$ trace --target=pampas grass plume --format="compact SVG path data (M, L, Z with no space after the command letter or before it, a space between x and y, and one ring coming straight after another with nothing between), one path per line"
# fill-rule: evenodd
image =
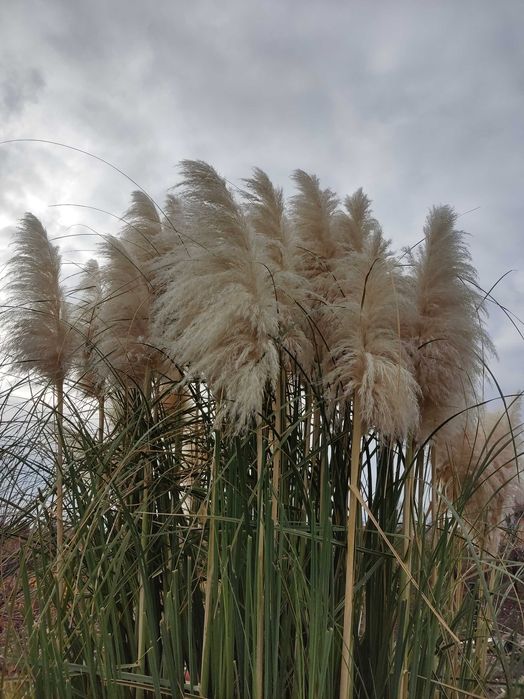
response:
M450 206L442 206L431 209L424 228L425 247L410 257L414 272L414 299L417 309L417 318L410 334L414 338L412 349L417 379L421 389L421 404L422 422L420 439L424 440L442 421L473 401L485 356L495 352L484 325L483 299L477 290L476 274L464 241L465 234L455 228L457 216Z
M285 351L283 359L288 366L291 358L297 358L300 366L307 371L313 360L313 350L309 336L305 307L307 303L308 287L307 279L301 274L298 263L299 257L299 240L286 214L282 189L274 187L266 173L256 167L252 177L245 180L246 190L243 194L247 202L247 215L259 242L259 248L263 251L273 281L278 308L279 324L279 340Z
M64 289L60 283L61 258L57 247L51 244L46 231L40 221L32 213L26 213L19 225L14 246L15 253L8 263L7 290L9 310L4 316L3 322L5 331L4 349L6 354L25 369L34 371L44 379L55 384L62 383L70 367L73 345L73 339Z
M361 188L360 188L345 199L344 204L346 211L342 212L338 212L336 219L336 229L341 245L346 252L351 251L362 252L366 243L371 235L381 229L376 219L372 216L371 205L371 201Z
M151 286L130 249L129 245L113 236L107 236L101 246L101 251L107 262L102 270L105 296L101 309L101 321L102 325L100 348L105 364L126 378L141 382L152 363L156 350L150 346L149 331L150 306L152 295Z
M334 318L330 341L332 368L326 373L325 382L341 389L342 396L349 399L355 394L359 396L363 422L366 426L375 428L388 437L405 437L416 427L419 418L418 405L419 388L414 377L408 355L403 349L400 337L400 317L407 312L410 301L406 294L396 261L386 250L387 246L378 229L369 239L360 253L350 252L340 260L336 268L337 277L344 291L344 297L333 305Z
M126 223L122 235L133 258L142 272L149 278L151 264L156 258L160 252L158 248L162 231L162 223L156 207L151 198L139 189L131 194L132 202L124 216Z
M190 375L204 378L222 405L222 418L227 414L232 431L242 431L261 408L264 392L275 380L279 370L278 351L275 340L279 333L277 307L274 288L260 244L245 215L222 179L211 166L200 161L184 161L181 166L183 175L182 190L190 243L188 256L174 263L171 270L166 270L164 278L171 277L156 305L155 329L160 342L180 364L188 367Z
M304 274L311 282L316 298L325 299L331 296L334 291L332 267L340 251L339 245L335 230L335 214L337 210L338 200L335 194L329 189L322 190L317 176L309 174L299 169L293 173L293 179L298 189L298 193L292 198L292 212L293 222L300 240L301 254L301 266Z
M94 259L90 259L87 263L79 281L76 293L77 301L74 313L74 325L78 338L75 350L74 365L80 387L87 396L100 397L103 389L105 371L101 366L101 356L98 347L101 337L102 330L101 315L104 294L102 286L102 275L98 262Z
M520 416L520 403L516 400L508 410L487 411L482 408L470 413L467 423L461 431L457 431L443 444L439 444L437 451L438 458L437 472L450 498L462 493L465 499L464 518L475 541L493 556L498 552L503 531L501 525L505 517L513 512L517 504L521 503L524 491L521 472L524 443L524 431Z

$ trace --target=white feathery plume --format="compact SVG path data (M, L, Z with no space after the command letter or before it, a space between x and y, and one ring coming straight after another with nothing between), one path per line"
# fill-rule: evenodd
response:
M272 269L281 270L291 270L295 268L295 261L292 256L296 253L296 238L286 219L284 198L282 189L274 186L265 172L259 168L254 168L252 177L244 180L247 190L243 194L248 203L248 211L249 219L256 233L266 239L266 250Z
M361 417L365 426L375 428L385 436L393 438L404 438L417 426L419 417L418 404L419 389L413 373L411 363L401 341L401 321L410 311L410 300L397 262L387 249L388 245L382 237L379 229L366 241L362 252L350 252L340 259L334 270L344 293L344 297L332 305L333 325L330 335L330 368L324 378L335 389L341 389L343 398L350 399L358 393L361 409Z
M36 371L42 378L56 384L64 380L70 367L73 348L73 337L64 290L60 282L61 257L57 247L50 243L46 231L39 220L30 213L26 213L19 226L14 246L15 253L8 263L7 290L9 312L4 314L3 322L6 338L3 346L5 353L24 369Z
M439 206L430 211L424 228L425 244L423 249L410 256L414 272L413 290L417 313L415 324L409 331L417 380L421 389L421 425L419 441L424 441L442 421L456 413L473 400L485 355L494 353L494 348L485 329L483 300L476 287L476 273L470 261L470 256L464 242L465 234L455 228L457 215L450 206Z
M336 214L338 203L336 195L329 189L322 190L317 177L298 169L292 175L298 189L298 194L292 197L292 218L300 243L301 253L300 266L305 276L311 281L313 292L320 301L333 297L335 280L332 268L340 252L340 247L336 232Z
M141 381L150 369L168 371L164 355L154 347L151 338L151 311L153 302L160 292L163 282L162 273L168 264L169 256L175 254L180 246L180 209L174 196L168 197L164 219L162 220L153 201L141 190L132 193L132 203L124 217L126 222L120 239L108 236L102 246L102 251L108 262L103 271L107 293L103 306L104 331L101 346L114 369L136 381Z
M507 411L490 412L480 409L469 415L466 425L460 432L455 432L437 451L437 471L450 498L457 497L457 486L466 499L463 515L473 539L490 554L496 556L503 531L500 526L507 515L512 513L522 498L523 488L521 474L524 443L524 428L519 416L520 408L519 401L515 401Z
M151 266L161 252L158 247L162 236L162 223L155 204L148 195L138 189L132 193L132 203L124 215L126 224L122 232L122 237L138 267L149 281L151 274Z
M166 197L164 205L161 232L155 240L155 243L158 253L151 270L151 279L156 295L162 292L167 284L171 283L172 279L173 266L177 266L181 261L189 259L189 251L193 242L188 234L183 200L170 192Z
M379 222L372 216L371 207L371 201L361 188L360 188L351 195L346 197L344 204L346 211L338 212L336 216L336 231L342 248L347 252L351 251L362 252L366 243L371 235L380 230Z
M211 166L200 161L184 161L182 165L184 202L189 235L188 256L173 260L172 269L164 271L165 290L155 305L155 328L158 339L180 365L188 366L191 375L204 378L220 401L223 409L230 417L230 429L240 432L261 408L265 389L275 381L279 369L277 339L279 334L277 305L273 283L261 245L242 210L228 189L224 181Z
M161 254L168 252L175 248L183 247L187 242L184 235L185 229L185 214L184 205L182 199L170 192L166 197L164 207L164 216L162 224L162 241Z
M132 193L132 203L124 216L126 223L121 236L138 268L152 288L152 294L158 293L161 282L161 276L163 265L170 266L165 262L169 256L183 254L184 242L184 215L182 203L180 199L171 194L167 195L161 216L152 198L139 190Z
M100 398L104 389L104 376L106 371L101 369L101 355L98 347L101 337L102 330L101 313L104 296L102 285L102 275L97 261L91 258L85 266L76 291L77 302L74 315L74 326L78 339L75 350L74 365L78 380L79 386L86 395Z
M299 241L300 252L299 263L300 273L307 279L309 290L307 308L310 318L312 333L312 342L317 360L322 361L331 342L329 335L334 321L328 304L341 296L341 290L333 268L342 251L337 227L337 214L338 200L335 194L329 189L322 190L317 176L309 174L301 170L296 170L292 176L299 191L291 200L291 216Z
M245 180L247 190L243 193L247 203L247 215L256 235L265 242L267 262L273 282L277 299L280 333L280 341L286 352L282 358L285 365L289 366L289 355L297 358L301 367L305 369L309 368L313 359L313 352L308 335L308 328L305 308L307 301L307 281L298 268L299 249L297 236L286 215L282 189L274 187L266 173L255 167L253 177Z
M107 262L102 271L105 295L101 310L102 333L99 346L104 360L104 365L108 365L123 376L141 383L149 369L154 368L160 361L159 353L152 345L150 338L150 308L152 300L152 287L127 244L123 241L111 236L107 236L101 246L101 251Z

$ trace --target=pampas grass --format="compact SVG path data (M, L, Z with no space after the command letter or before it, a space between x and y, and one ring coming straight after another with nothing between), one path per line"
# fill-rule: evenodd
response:
M410 312L410 301L397 263L387 249L380 232L376 232L359 253L352 252L340 259L335 267L337 279L344 292L343 298L332 305L333 321L330 350L332 369L325 372L325 382L339 389L340 398L349 399L358 394L361 407L361 417L366 429L374 428L388 438L404 438L417 427L419 416L417 401L419 390L409 358L402 345L400 319Z
M345 252L354 251L360 253L362 252L366 243L372 234L380 232L380 226L377 220L372 216L371 201L361 188L351 195L346 197L344 201L345 211L337 212L336 223L336 231L341 245Z
M337 260L342 251L340 241L337 235L337 217L338 197L329 189L321 189L318 177L297 169L293 174L293 179L299 192L291 199L291 216L299 242L300 255L298 264L301 273L307 281L308 297L307 309L309 314L316 359L321 363L330 345L329 334L332 320L327 305L342 294L334 269Z
M353 423L351 473L351 489L359 489L360 473L360 444L361 432L373 428L386 437L404 439L418 424L418 388L400 338L400 307L408 305L409 300L403 292L403 284L396 263L388 252L380 230L376 230L368 240L364 228L366 216L362 215L353 222L353 230L361 233L362 251L347 253L335 267L337 282L341 287L343 296L333 307L333 327L330 333L332 370L325 373L325 380L340 389L341 399L353 399ZM352 491L350 496L347 538L346 586L341 674L340 699L351 697L353 692L353 680L351 668L353 649L353 598L358 499ZM359 200L363 202L363 195L359 194ZM367 206L362 208L367 213Z
M247 202L247 216L255 234L264 245L264 253L274 288L277 306L279 329L278 341L282 350L281 359L288 368L296 360L305 371L310 369L313 359L313 349L310 338L310 330L307 317L308 281L302 273L300 262L300 239L287 214L282 190L273 186L267 175L258 168L254 170L253 177L245 180L246 189L244 196Z
M45 473L49 463L57 464L57 510L61 513L62 471L67 495L68 548L59 532L59 581L43 498L28 498L13 511L33 524L19 580L25 594L26 652L18 663L38 697L98 696L104 699L172 695L243 698L434 697L436 692L488 697L489 668L476 660L488 634L498 636L496 616L478 611L496 604L497 576L484 576L485 552L504 571L504 559L495 556L501 537L500 521L515 503L523 439L516 409L493 414L472 405L480 388L483 358L490 349L473 267L451 208L432 209L425 227L425 247L411 256L411 272L406 275L372 213L370 200L361 189L343 201L301 170L293 175L299 192L289 201L258 168L236 193L206 162L184 161L180 185L160 209L144 192L135 192L119 235L103 239L101 266L90 260L68 307L59 281L59 254L29 216L24 221L26 240L11 265L12 338L8 344L12 358L57 387L56 419L63 413L60 385L73 367L76 387L108 404L105 428L93 436L90 401L67 400L67 434L58 426L58 453L44 426L22 428L0 429L4 476L14 481L16 467ZM453 516L442 517L427 538L427 484L418 489L418 508L413 506L414 456L423 482L424 450L416 443L432 434L435 465ZM455 594L468 552L468 577L474 565L482 594L468 586ZM28 408L29 420L48 418L48 405ZM449 418L453 429L436 429L439 420ZM43 330L36 322L44 309Z
M483 298L478 291L476 275L464 240L465 234L455 228L457 216L450 206L433 207L428 216L424 228L424 248L410 256L413 268L414 296L417 312L415 324L409 332L417 380L421 390L421 422L419 442L423 441L448 418L474 402L485 359L494 353L493 345L485 330Z
M152 345L150 339L150 312L153 295L152 287L140 265L125 242L113 236L107 236L99 248L106 262L102 269L105 297L101 309L101 317L102 329L100 337L100 349L106 366L111 367L122 379L142 385L145 378L158 357L158 352Z
M97 260L91 259L86 264L75 291L76 304L73 319L74 330L79 334L78 345L75 349L74 366L80 388L86 395L98 398L102 395L104 381L103 376L105 372L100 365L101 359L98 347L102 330L102 325L100 316L104 295L101 271Z
M274 384L279 368L277 339L279 335L277 301L264 246L256 236L240 206L234 199L222 178L208 165L199 161L185 161L182 165L182 190L189 236L189 253L163 272L167 285L156 306L155 331L162 345L180 366L187 367L190 375L206 380L215 396L221 396L223 407L219 420L227 419L227 429L234 433L243 432L261 409L265 390Z
M71 364L73 341L68 307L60 278L61 260L58 248L52 245L41 222L28 212L20 222L14 245L14 254L8 263L7 280L7 301L9 309L2 318L5 337L3 348L7 356L23 371L33 371L41 378L55 385L64 381Z
M497 411L488 411L482 408L472 411L468 416L465 427L440 444L436 468L448 497L458 496L464 500L463 515L468 527L470 537L493 557L498 554L503 533L502 525L507 516L513 512L517 503L522 501L523 486L521 478L522 458L524 451L524 432L520 414L520 401L514 401L510 408Z
M60 604L64 591L64 584L61 570L64 544L63 485L63 424L64 382L71 365L73 350L73 337L69 317L69 311L60 277L61 269L61 258L57 247L52 245L42 224L34 215L27 213L21 221L15 242L15 253L8 264L8 278L7 291L9 310L3 317L5 340L3 349L19 370L32 371L42 380L51 384L55 389L56 462L56 566L58 581L58 599Z

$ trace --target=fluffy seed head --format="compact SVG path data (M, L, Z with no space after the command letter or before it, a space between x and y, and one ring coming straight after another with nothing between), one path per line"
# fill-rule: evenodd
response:
M395 260L386 250L387 245L378 231L365 244L362 252L349 253L340 260L336 272L344 293L343 298L332 305L333 323L331 334L330 368L326 371L326 381L342 396L349 399L358 394L361 405L363 422L389 437L404 437L414 430L418 422L418 388L409 359L401 342L401 317L405 312L410 300L404 292L402 279Z
M124 215L126 224L122 232L122 237L134 259L144 274L148 273L152 262L159 255L158 245L161 236L162 228L161 221L156 207L152 200L143 192L139 190L132 193L132 203Z
M292 362L289 357L297 358L301 367L308 371L313 360L313 350L309 337L309 329L305 310L308 296L308 286L306 278L301 274L298 266L299 254L299 242L295 232L286 215L282 189L274 187L266 174L256 167L252 178L245 180L247 190L243 193L247 203L247 216L255 234L258 238L258 246L260 253L264 255L273 282L277 304L279 331L279 341L283 349L282 361L290 370Z
M102 332L101 312L104 296L101 271L96 260L92 259L87 262L79 281L75 296L77 300L74 312L73 323L77 338L75 344L75 353L73 362L79 386L86 395L97 397L101 396L104 389L104 376L106 372L101 365L101 354L98 348Z
M188 234L188 254L184 259L174 260L164 292L155 305L155 335L178 364L188 367L190 375L205 378L223 409L220 417L228 416L230 430L242 431L261 408L265 389L275 381L279 369L277 339L279 331L276 296L272 280L256 237L243 212L222 179L212 167L200 161L183 161L182 166L183 179L182 188Z
M502 531L500 526L507 515L512 513L517 503L522 501L522 495L524 491L521 470L524 445L524 430L519 415L519 405L516 401L507 411L489 412L482 409L469 412L467 422L461 431L437 440L437 472L444 485L448 498L453 499L462 495L465 500L463 516L475 541L492 555L496 555L499 548Z
M424 228L425 247L410 258L414 274L413 294L417 310L415 325L410 329L411 348L417 379L421 389L421 405L422 423L419 439L423 440L439 425L436 421L450 415L471 403L481 375L484 356L495 352L485 328L483 300L477 289L476 273L470 262L470 256L464 242L465 234L455 228L457 216L448 205L431 209Z
M162 360L159 353L152 345L150 338L150 308L152 300L152 287L131 251L124 241L108 235L101 246L101 251L107 262L102 271L105 295L101 310L101 329L100 350L107 364L123 376L141 383L148 369L153 368Z
M334 193L328 189L322 190L317 177L296 169L293 176L299 192L291 200L291 209L292 223L296 231L300 247L299 266L300 272L306 280L308 291L307 308L311 330L311 342L314 348L317 361L321 364L330 344L329 334L331 326L329 304L341 296L341 291L334 268L339 257L342 252L338 235L336 216L338 200Z
M54 383L63 381L70 366L73 347L73 337L64 290L60 282L61 258L57 247L52 245L41 222L31 213L26 213L19 225L14 245L15 253L8 264L7 284L6 288L9 308L2 319L5 333L4 352L22 369L35 371L44 379Z
M381 229L376 219L372 216L371 205L371 201L361 188L360 188L350 196L346 197L344 204L346 211L338 213L336 219L336 230L342 248L347 252L352 250L358 252L362 252L366 243L371 235Z

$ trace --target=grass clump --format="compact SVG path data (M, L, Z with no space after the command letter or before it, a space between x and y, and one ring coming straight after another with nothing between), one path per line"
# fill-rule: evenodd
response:
M28 378L3 392L2 446L4 539L26 532L12 563L10 601L21 609L23 623L5 636L4 694L21 682L17 696L129 698L162 697L379 699L496 696L497 686L516 693L512 658L506 652L498 608L514 595L519 573L500 552L501 525L515 503L522 438L517 404L510 398L495 417L479 401L485 357L493 350L484 326L483 299L452 209L434 208L427 217L424 248L405 264L394 255L361 189L346 199L342 210L334 192L321 189L317 178L298 170L294 176L299 192L289 203L261 170L256 170L238 197L205 162L183 162L181 190L161 210L142 192L135 193L120 236L103 239L100 262L90 261L76 288L63 290L57 251L50 246L56 264L34 278L32 297L24 297L14 280L3 332L20 331L3 348L15 371L30 370ZM63 359L63 373L48 370L47 351ZM31 248L26 216L19 231L20 245ZM54 322L52 338L44 344L37 328ZM13 279L27 261L12 260ZM45 289L51 278L55 295L58 306Z

